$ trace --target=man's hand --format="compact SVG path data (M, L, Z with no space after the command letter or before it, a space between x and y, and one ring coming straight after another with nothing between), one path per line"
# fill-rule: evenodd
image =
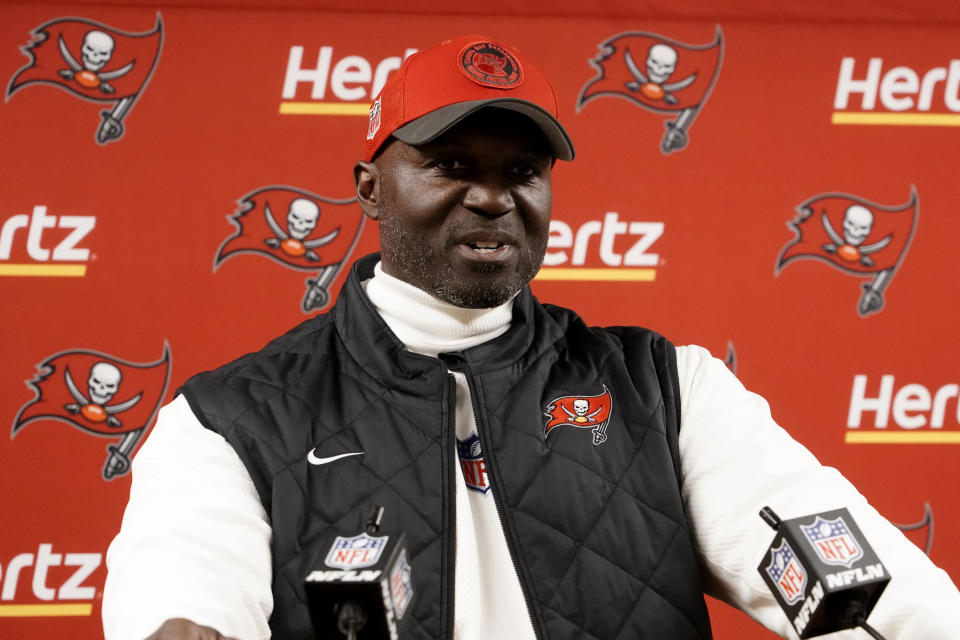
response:
M222 635L213 628L198 625L187 619L178 618L167 620L150 636L145 640L236 640Z

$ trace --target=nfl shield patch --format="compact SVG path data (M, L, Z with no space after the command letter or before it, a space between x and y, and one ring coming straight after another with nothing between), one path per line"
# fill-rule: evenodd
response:
M465 483L468 489L479 493L486 494L490 488L480 441L477 434L472 434L467 440L457 440L457 448Z
M377 563L389 539L389 536L371 537L364 532L356 536L350 537L337 536L325 559L325 564L330 567L348 570L371 566Z
M413 597L412 576L411 567L407 560L406 549L403 549L392 570L390 578L391 589L391 593L396 613L398 619L402 619Z
M863 556L863 549L841 516L829 521L818 515L811 525L800 525L802 532L813 548L822 562L830 565L850 567Z
M768 576L773 580L784 600L791 605L797 603L804 595L807 583L807 574L804 568L798 561L794 552L787 541L783 540L779 547L770 549L770 560L765 569Z

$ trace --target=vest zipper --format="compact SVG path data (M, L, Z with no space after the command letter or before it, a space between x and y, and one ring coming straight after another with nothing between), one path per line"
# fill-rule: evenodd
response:
M456 407L456 383L452 374L447 371L446 397L447 423L441 439L446 488L446 496L444 529L447 533L445 543L446 549L442 556L442 569L446 587L443 591L446 598L441 601L446 603L441 625L441 637L453 640L454 624L456 553L456 477L455 464L457 464L455 411Z
M525 579L519 568L516 549L513 540L513 534L502 503L498 496L502 495L502 488L499 484L498 474L492 471L497 468L493 459L493 450L487 429L485 414L481 412L474 375L465 358L460 354L455 354L465 375L470 393L472 407L481 443L481 447L488 470L488 479L490 483L496 508L513 567L518 579L523 597L526 610L536 639L540 640L545 637L534 615L529 592Z

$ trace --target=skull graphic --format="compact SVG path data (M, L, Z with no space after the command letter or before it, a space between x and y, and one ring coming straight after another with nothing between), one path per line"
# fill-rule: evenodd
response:
M111 59L115 45L114 39L108 34L99 30L94 30L89 32L85 35L82 47L82 58L84 67L89 71L96 72L103 68L106 64Z
M104 405L110 401L117 392L122 378L122 372L115 366L106 362L98 362L91 368L88 383L88 391L91 402L101 405Z
M873 213L866 207L859 205L852 205L846 209L843 225L843 235L846 242L853 246L857 246L861 245L871 232L874 220Z
M573 403L573 407L575 412L577 416L581 417L585 416L588 410L589 406L588 401L584 399L576 399Z
M649 50L646 62L646 66L649 78L653 82L661 84L667 80L674 72L678 58L676 50L668 45L662 43L651 46Z
M287 223L289 234L291 237L302 241L313 231L317 224L320 213L318 205L314 202L310 200L302 198L297 198L292 201L287 216Z

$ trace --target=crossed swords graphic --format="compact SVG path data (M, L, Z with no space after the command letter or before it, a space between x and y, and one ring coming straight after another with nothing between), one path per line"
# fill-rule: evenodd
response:
M569 417L566 421L575 422L577 417L582 417L592 422L597 422L593 417L602 411L602 406L591 413L581 416L580 416L570 411L562 402L560 406ZM593 444L598 445L604 442L607 438L605 433L606 425L606 420L592 430L593 436Z
M139 94L119 99L112 111L102 110L101 115L102 121L96 133L96 139L101 144L122 137L124 130L123 121ZM95 74L101 82L99 88L102 93L112 94L116 91L107 81L123 76L133 68L135 61L131 62L117 70ZM58 72L63 78L71 79L76 73L84 70L69 51L61 35L58 42L61 55L71 69Z
M859 262L864 266L870 267L874 266L873 260L869 258L869 254L877 252L887 246L892 241L892 233L878 241L870 244L855 247L859 256ZM823 246L824 250L831 254L835 253L842 247L849 245L839 234L833 227L825 211L821 215L822 224L825 231L832 241L832 243Z
M104 467L104 477L108 479L126 473L130 466L129 456L143 432L143 427L124 434L119 444L111 444L107 447L109 455ZM65 369L65 381L68 391L78 404L69 404L64 406L65 410L72 414L80 413L82 406L95 404L82 393L75 383L68 369ZM107 413L106 423L112 427L119 428L123 425L113 414L122 412L131 408L139 402L142 396L142 391L132 398L121 403L107 406L98 405Z
M688 143L688 136L687 131L692 124L700 108L700 104L683 109L675 120L664 122L667 129L661 142L661 149L666 154L683 149ZM629 82L626 86L633 91L638 91L643 86L651 82L634 61L628 48L624 52L625 62L628 69L638 82ZM669 104L677 104L678 100L671 94L692 85L698 75L694 73L684 79L676 82L663 84L656 83L664 90L664 101Z
M58 71L59 75L67 79L73 79L78 72L83 72L84 68L71 54L61 34L58 39L59 50L64 60L71 69ZM120 77L128 73L134 66L134 61L132 61L119 69L107 72L95 72L91 71L100 81L99 90L103 93L112 94L116 91L107 81Z
M884 304L883 294L893 276L895 268L880 270L871 281L862 283L863 292L858 303L858 313L864 317L883 308ZM876 242L856 248L860 255L860 263L865 266L871 267L875 264L868 254L881 250L892 241L892 233ZM824 211L821 215L822 226L834 244L823 245L823 249L829 253L834 254L842 247L847 244L833 227Z
M306 279L307 290L302 301L302 307L305 312L324 307L329 299L328 287L336 273L339 263L322 267L315 278ZM290 234L283 230L276 221L268 204L264 203L264 209L267 224L276 237L266 239L265 243L272 248L278 248L281 242L291 238ZM339 228L319 238L307 241L299 240L306 249L305 257L311 261L318 261L319 257L313 249L323 246L331 242L339 233Z

